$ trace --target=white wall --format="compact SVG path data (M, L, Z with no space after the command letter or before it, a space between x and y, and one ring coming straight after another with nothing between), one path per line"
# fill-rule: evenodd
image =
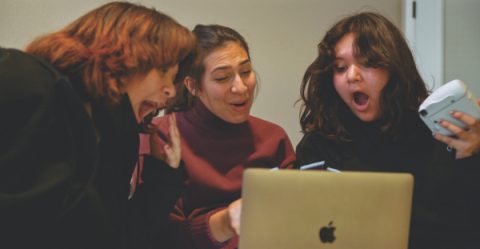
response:
M444 7L444 0L404 0L406 9L404 18L405 24L405 34L414 55L417 66L422 77L427 85L429 90L434 90L439 87L444 83ZM413 16L413 3L416 3L416 17Z
M216 23L232 27L244 35L251 48L252 61L260 80L260 90L252 111L254 115L279 124L288 132L294 147L301 138L299 119L299 105L294 106L295 101L299 98L299 87L305 69L314 60L316 53L316 46L328 28L340 18L355 11L364 10L375 10L387 16L400 27L402 15L402 0L209 0L143 0L138 2L146 6L155 8L170 15L182 24L192 29L197 23L208 24ZM31 40L41 34L57 30L81 15L107 1L95 0L67 1L63 0L0 0L0 46L22 48Z
M480 80L478 76L478 71L480 68L480 51L479 47L480 43L480 1L476 0L446 0L445 5L445 82L455 79L460 79L470 86L476 97L480 99Z

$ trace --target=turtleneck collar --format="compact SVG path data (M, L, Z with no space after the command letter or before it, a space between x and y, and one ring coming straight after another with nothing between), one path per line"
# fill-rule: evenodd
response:
M375 121L373 122L365 122L361 120L353 114L349 114L345 119L346 128L352 136L356 137L359 136L372 136L376 137L380 135L381 133L381 125L380 123Z
M353 114L349 115L346 119L346 127L349 132L352 136L354 140L364 140L369 141L376 140L388 143L399 143L406 143L430 136L430 133L424 128L426 127L420 119L416 112L406 112L404 117L401 121L402 127L399 133L396 137L392 137L383 132L382 131L382 123L378 121L370 122L364 122L354 115ZM423 127L420 130L419 127Z
M195 100L191 109L185 112L185 116L190 122L194 123L202 128L207 129L240 129L246 126L248 122L247 121L239 124L230 123L220 118L210 111L203 103L203 102L197 99Z

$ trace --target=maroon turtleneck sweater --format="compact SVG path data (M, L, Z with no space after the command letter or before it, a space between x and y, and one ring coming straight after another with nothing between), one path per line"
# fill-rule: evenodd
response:
M182 157L188 176L186 191L177 204L174 211L170 216L169 234L158 235L169 239L164 248L237 248L237 237L224 243L219 243L212 237L208 224L209 217L214 213L225 208L233 201L241 197L242 174L245 169L251 167L271 168L276 167L284 168L293 167L295 156L294 150L288 137L284 130L277 125L255 117L250 116L246 122L239 124L232 124L224 121L213 114L198 100L193 108L187 111L175 113L179 130L181 135ZM168 115L153 120L164 135L168 136ZM149 154L149 143L148 136L141 136L141 153Z

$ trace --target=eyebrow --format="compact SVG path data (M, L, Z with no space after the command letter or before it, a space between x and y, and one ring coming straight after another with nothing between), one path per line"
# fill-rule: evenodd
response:
M210 73L213 73L220 70L224 70L232 67L230 66L221 66L219 67L218 67L211 71L213 72ZM250 58L246 59L239 64L239 66L246 65L244 64L250 63L250 59L248 59Z

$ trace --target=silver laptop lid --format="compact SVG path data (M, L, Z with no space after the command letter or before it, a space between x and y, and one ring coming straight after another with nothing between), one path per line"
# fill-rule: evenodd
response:
M284 170L272 171L264 169L246 169L243 180L241 229L239 245L240 249L315 249L327 248L366 249L406 249L408 245L408 236L410 220L413 183L413 178L410 174L396 173L382 173L352 172L334 173L323 171L310 171Z

